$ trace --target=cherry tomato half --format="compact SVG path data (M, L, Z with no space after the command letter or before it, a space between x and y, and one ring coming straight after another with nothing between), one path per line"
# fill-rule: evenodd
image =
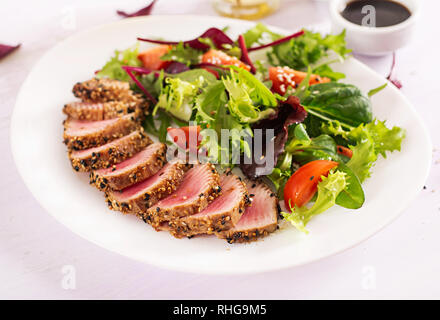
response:
M316 160L308 163L299 168L289 179L286 184L284 190L284 200L287 208L301 207L309 202L317 191L317 185L321 180L321 176L326 176L332 168L338 167L338 162L326 160Z
M197 150L202 138L200 134L201 128L200 126L187 126L185 127L175 128L171 127L167 129L168 134L175 143L181 148L187 150L191 152L197 152Z

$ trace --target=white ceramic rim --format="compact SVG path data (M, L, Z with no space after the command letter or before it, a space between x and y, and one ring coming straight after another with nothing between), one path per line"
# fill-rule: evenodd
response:
M343 28L349 30L353 30L364 33L369 34L387 34L399 31L404 29L410 26L415 23L419 16L420 10L420 5L419 0L392 0L395 2L402 4L410 10L411 16L406 20L396 25L385 27L378 27L374 28L358 25L347 20L341 15L342 10L347 3L353 0L331 0L330 5L330 12L332 19L336 20ZM409 2L411 5L407 6Z

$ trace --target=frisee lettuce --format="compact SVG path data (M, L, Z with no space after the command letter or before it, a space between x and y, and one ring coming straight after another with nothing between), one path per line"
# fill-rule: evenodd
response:
M345 130L338 121L334 121L327 124L323 124L322 129L326 133L343 138L353 151L353 155L347 165L357 176L361 182L368 178L371 174L370 170L372 166L377 159L379 154L386 158L387 152L400 151L402 142L405 136L405 132L402 128L398 127L387 128L385 121L380 121L376 119L371 122L366 124L362 124L355 128L350 130Z
M313 32L306 29L303 35L292 39L287 42L275 46L266 54L272 66L287 66L293 69L298 70L307 71L307 68L311 67L314 73L324 77L328 77L336 81L345 77L343 73L333 71L329 64L335 61L321 63L329 56L330 52L336 53L339 60L345 59L352 50L346 49L345 30L337 35L327 35L323 37L319 32Z
M130 81L130 77L128 75L121 67L124 66L133 66L137 67L141 66L141 61L137 58L139 51L139 42L136 45L121 51L116 50L114 55L101 69L96 75L98 78L107 77L111 79L119 80L124 81Z
M198 88L202 85L202 80L196 81L192 83L184 81L178 78L165 78L165 84L159 96L158 102L153 111L154 116L160 107L181 120L189 121L192 113L192 104L198 92Z

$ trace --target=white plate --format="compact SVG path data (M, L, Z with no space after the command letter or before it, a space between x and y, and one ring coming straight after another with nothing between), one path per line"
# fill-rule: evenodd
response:
M374 115L380 119L387 119L389 125L398 125L406 129L407 135L402 146L402 151L391 154L386 160L380 159L374 168L372 177L365 182L366 202L360 210L352 211L336 207L313 219L308 226L311 234L305 235L289 227L280 230L263 240L249 244L229 244L214 237L206 237L178 240L165 233L157 233L137 218L110 211L105 204L103 194L88 185L88 176L75 173L70 166L62 139L62 105L74 99L71 90L74 83L90 78L108 59L116 48L123 49L133 44L137 36L161 37L172 40L190 39L212 26L221 27L230 26L229 32L234 37L254 25L249 22L213 17L189 16L153 16L123 20L86 31L67 39L50 50L36 65L21 88L13 114L11 126L11 145L16 164L27 186L42 206L58 220L74 232L94 243L125 256L166 268L185 271L219 274L252 273L279 269L303 264L320 259L347 249L366 239L392 221L414 198L423 187L430 165L432 148L428 134L420 118L408 101L392 84L373 98ZM365 92L384 83L384 79L355 59L349 59L337 68L347 74L347 82L357 85Z

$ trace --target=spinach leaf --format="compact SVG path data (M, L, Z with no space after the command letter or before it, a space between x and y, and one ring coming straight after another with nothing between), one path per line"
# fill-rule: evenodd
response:
M372 121L372 109L370 100L362 94L360 90L354 85L332 82L313 85L309 89L310 93L302 102L306 110L313 116L323 120L332 121L336 120L347 127L357 126L363 123L368 123Z
M337 81L346 77L344 73L334 71L329 65L330 64L326 63L324 64L323 64L314 68L313 67L312 73L320 75L320 76L329 78L334 81Z
M347 182L346 186L336 198L336 204L349 209L356 209L361 208L365 200L364 192L359 179L356 175L348 166L343 164L344 163L339 163L337 170L346 173L346 182Z
M333 138L328 135L323 134L317 137L310 139L310 141L305 140L301 141L303 143L298 143L298 141L292 140L286 148L286 151L292 154L294 162L302 165L311 161L318 160L331 160L341 162L343 162L343 160L337 152L337 146Z

